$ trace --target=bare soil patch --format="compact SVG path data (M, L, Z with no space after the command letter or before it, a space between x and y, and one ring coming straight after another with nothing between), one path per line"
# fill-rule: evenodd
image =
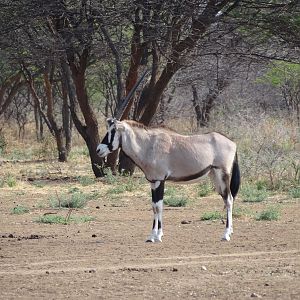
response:
M288 198L284 195L273 197L263 203L242 204L238 198L236 205L245 206L255 212L270 204L280 205L281 217L279 221L257 221L252 218L244 217L234 220L234 234L230 242L220 242L224 227L221 221L199 221L203 212L222 208L222 200L214 194L210 196L193 200L187 207L177 208L166 208L164 212L164 234L163 243L144 243L150 231L152 222L151 202L147 184L140 184L141 191L126 192L118 195L110 195L106 192L111 186L102 181L98 181L86 187L68 180L47 180L43 187L37 187L23 177L19 177L17 185L12 188L6 187L0 188L0 281L1 299L132 299L248 299L252 298L275 299L300 299L300 250L299 246L300 228L299 200ZM99 195L88 203L85 208L73 210L72 215L88 215L94 217L94 221L85 223L57 224L42 224L35 221L38 217L50 212L67 215L68 210L55 211L47 206L47 197L61 191L65 192L75 186L85 191L98 191ZM17 205L25 205L30 208L30 212L20 215L11 214L11 209ZM193 185L186 190L192 193ZM61 172L61 177L66 176L66 172Z

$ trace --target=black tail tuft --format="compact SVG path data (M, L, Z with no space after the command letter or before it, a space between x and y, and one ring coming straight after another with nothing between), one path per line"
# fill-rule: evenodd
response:
M240 171L238 161L237 154L236 152L235 158L233 163L232 172L231 180L230 185L231 195L232 193L233 198L235 198L238 192L240 185L241 179L240 175Z

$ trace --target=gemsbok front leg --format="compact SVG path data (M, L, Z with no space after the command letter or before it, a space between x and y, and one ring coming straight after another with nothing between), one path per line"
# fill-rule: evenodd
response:
M160 242L162 241L163 231L162 214L163 216L163 205L164 185L164 181L157 181L153 183L151 183L152 201L152 206L154 215L153 222L152 232L147 240L147 242Z

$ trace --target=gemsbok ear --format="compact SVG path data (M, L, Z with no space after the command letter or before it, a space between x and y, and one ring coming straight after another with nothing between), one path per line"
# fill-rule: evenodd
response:
M119 121L116 120L114 123L115 123L116 129L118 131L124 131L125 129L125 127L123 123Z

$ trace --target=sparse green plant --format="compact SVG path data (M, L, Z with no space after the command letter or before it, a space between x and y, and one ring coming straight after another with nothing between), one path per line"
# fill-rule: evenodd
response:
M295 188L291 188L289 192L289 195L293 198L300 198L300 187L293 187Z
M38 188L42 188L45 187L46 184L44 182L40 181L35 181L31 183L33 184L32 185Z
M52 135L47 135L40 143L38 149L35 150L34 155L41 159L48 158L55 158L57 155L57 149L55 139Z
M72 149L69 155L69 157L71 160L76 158L77 157L83 156L85 157L89 157L89 152L87 147L85 146L74 146L76 147L72 147Z
M107 190L107 194L120 194L124 192L125 192L126 188L125 185L116 185L118 186L114 186L110 188Z
M201 216L201 220L203 221L214 220L221 220L223 217L222 213L218 211L214 211L210 212L206 212Z
M95 220L95 218L90 216L81 216L79 217L71 216L68 218L63 216L50 214L48 214L40 217L35 221L39 223L50 224L61 224L66 225L72 223L82 223L89 222Z
M69 187L68 193L72 194L73 193L80 192L80 189L77 187L71 187L70 189Z
M83 186L87 186L95 183L95 179L89 176L80 176L77 178L79 183Z
M249 209L245 208L234 208L233 211L233 218L240 218L247 217L251 217L253 214Z
M106 168L104 171L105 175L104 178L106 183L111 184L113 184L117 183L118 180L117 180L116 176L114 176L110 168Z
M9 174L8 173L5 177L5 181L6 183L9 187L13 187L17 185L17 181L15 177L13 175Z
M7 145L7 143L4 135L1 129L0 131L0 154L1 156L4 152L5 153Z
M263 211L258 214L257 213L256 220L259 221L269 221L278 220L280 217L280 213L277 207L271 207Z
M173 207L184 207L186 206L188 201L187 200L186 198L178 196L176 197L174 197L169 196L164 198L164 203L166 206Z
M205 182L204 183L198 186L197 189L197 195L200 197L204 197L210 194L211 192L211 187L209 183Z
M83 208L90 199L89 197L90 195L86 193L80 192L75 192L71 194L64 194L52 196L49 198L50 206L54 208Z
M266 190L268 186L268 182L265 180L259 180L255 183L257 190Z
M164 196L164 203L166 206L173 207L184 207L187 205L188 201L188 199L184 196L180 195L178 189L173 186L169 186L165 189Z
M5 179L4 178L0 178L0 188L3 188L5 184Z
M30 211L27 207L23 206L19 205L21 206L17 205L19 206L14 207L11 212L12 214L16 214L18 215L22 214L27 213Z
M246 185L242 186L240 193L240 196L244 202L261 202L265 200L269 195L269 194L265 187L260 185L258 190L258 186L253 184L244 184Z
M172 186L168 186L165 190L164 194L166 198L167 197L170 196L170 197L175 196L176 196L176 195L178 192L176 188Z
M130 192L134 191L136 188L136 183L132 177L128 177L127 182L125 184L125 191Z

